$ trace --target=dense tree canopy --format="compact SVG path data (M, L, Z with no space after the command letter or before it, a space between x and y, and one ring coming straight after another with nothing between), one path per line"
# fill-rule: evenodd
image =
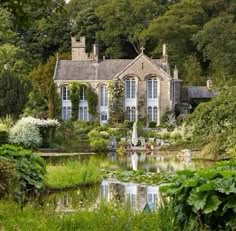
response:
M30 87L32 83L37 85L34 89L40 89L40 84L27 77L32 70L40 64L44 65L50 56L54 55L58 52L65 52L70 51L70 38L72 33L78 37L86 35L87 43L87 52L91 51L92 43L99 43L101 56L105 55L111 58L135 58L140 51L140 46L145 46L145 53L154 58L160 58L162 43L167 43L168 49L168 56L171 68L177 65L180 77L184 84L201 85L209 78L213 79L215 85L230 84L235 83L236 79L235 71L236 67L236 4L234 0L214 0L208 1L200 0L72 0L66 4L64 0L47 0L41 1L33 0L3 0L0 4L0 66L1 70L7 69L23 81L27 79Z

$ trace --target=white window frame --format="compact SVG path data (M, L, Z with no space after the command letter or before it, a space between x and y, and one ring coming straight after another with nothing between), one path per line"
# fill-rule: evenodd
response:
M136 80L133 78L127 78L125 81L125 95L126 99L136 99Z

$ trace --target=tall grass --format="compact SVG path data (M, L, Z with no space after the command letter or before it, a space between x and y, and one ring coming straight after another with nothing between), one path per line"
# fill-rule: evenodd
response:
M162 215L169 216L170 210L167 210L163 213L144 213L146 212L138 213L127 208L123 208L114 204L101 204L98 208L91 211L87 211L81 210L74 213L62 213L54 214L51 209L48 211L28 205L21 210L15 203L9 201L5 202L0 202L0 230L8 231L9 230L19 230L23 231L34 230L48 230L52 231L56 230L63 231L65 230L70 231L76 230L81 231L129 231L151 231L149 230L158 231L163 231L167 230L169 231L180 230L179 228L167 223L161 222L162 220L166 222L168 221Z
M63 188L80 185L81 184L92 184L97 183L101 181L101 176L97 167L93 162L90 161L85 163L73 162L67 162L61 165L51 166L47 166L47 170L46 185L53 188Z

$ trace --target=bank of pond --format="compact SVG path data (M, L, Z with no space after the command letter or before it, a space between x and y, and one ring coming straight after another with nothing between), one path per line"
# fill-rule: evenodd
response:
M155 153L128 153L121 157L114 152L92 155L64 156L46 157L42 158L28 150L9 145L0 146L1 184L0 193L1 197L0 204L0 230L142 230L235 230L236 224L235 218L236 212L236 160L217 162L194 160L187 158L178 159L175 155Z

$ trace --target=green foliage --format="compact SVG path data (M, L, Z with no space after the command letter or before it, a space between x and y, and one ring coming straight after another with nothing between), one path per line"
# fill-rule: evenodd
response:
M0 158L0 198L6 195L8 195L10 194L16 180L15 166L10 161L5 159L1 157Z
M37 206L27 205L22 209L17 206L17 204L10 201L0 201L0 213L1 221L0 228L3 230L11 230L16 229L24 231L28 231L29 229L38 230L76 230L81 231L88 230L105 231L114 230L118 231L131 230L141 231L154 230L160 231L167 230L173 230L177 229L173 223L173 216L169 207L161 207L161 213L153 212L155 213L146 213L144 212L138 213L125 207L121 207L118 203L104 204L99 205L98 208L89 211L82 209L73 213L54 214L48 209L41 209Z
M101 171L104 178L114 178L119 180L123 182L132 182L144 184L153 185L157 185L170 182L173 176L173 174L169 173L165 173L145 172L140 170L138 171L117 171L103 170L105 169L101 170Z
M13 128L14 122L14 120L12 116L7 114L5 117L1 117L0 120L0 124L4 124L7 128L9 130L12 126Z
M23 149L23 148L11 145L4 145L0 147L0 157L8 161L14 165L16 169L16 184L14 188L14 193L16 198L21 202L23 201L25 196L31 194L38 193L44 186L45 177L46 171L46 167L45 163L42 158L35 154L34 154L29 150Z
M149 122L149 128L156 128L157 123L152 121L153 122Z
M85 91L85 95L86 99L88 102L88 109L90 114L94 116L97 114L97 109L98 97L96 93L90 85L86 83L78 82L71 82L69 85L70 98L72 105L72 120L76 120L78 119L78 115L80 99L80 92L82 87L83 87Z
M206 103L201 103L190 116L186 119L186 132L187 134L193 142L202 142L209 146L204 150L204 155L207 156L207 149L209 150L209 156L215 155L215 157L220 157L217 154L223 153L229 149L234 147L235 143L235 132L236 128L235 126L236 116L235 112L236 102L236 94L235 87L227 87L229 88L222 89L219 95L210 101Z
M96 93L90 85L89 85L87 86L86 87L85 93L86 97L86 98L88 102L88 110L91 115L96 116L97 112L98 97Z
M104 131L107 130L102 127L99 127L92 130L88 133L89 141L90 145L94 150L99 151L104 151L108 149L109 139L109 133L106 132L106 135L104 135ZM99 130L100 129L102 130Z
M124 82L119 79L117 79L110 83L109 88L109 93L111 94L111 98L112 98L109 104L110 115L109 122L110 123L112 124L121 123L124 121L124 111L123 107L124 97Z
M68 89L70 93L70 99L72 106L72 120L77 120L78 118L79 107L80 97L81 84L78 82L71 82L68 87Z
M87 163L70 162L66 162L65 164L58 166L60 165L52 166L47 166L47 168L46 185L50 188L59 188L76 187L80 185L94 184L100 182L101 178L101 176L98 170L96 165L92 162L91 161Z
M22 111L26 100L25 89L23 81L21 80L17 77L11 72L7 70L3 70L0 74L0 117L5 117L7 114L15 117L19 116L19 115Z
M29 95L29 99L27 103L25 111L25 115L38 117L43 118L53 118L57 115L60 110L60 102L59 97L56 91L56 86L55 86L53 78L56 61L56 57L50 56L46 64L41 64L34 68L27 78L31 81L32 89Z
M209 228L212 230L231 230L235 227L236 203L235 205L236 197L236 161L220 162L213 167L207 170L203 169L196 171L184 170L186 171L177 172L177 176L173 178L172 183L162 187L161 190L171 197L171 201L178 225L183 226L190 226L190 223L194 220L196 221L194 230L200 230L203 228Z
M0 123L0 145L3 144L7 143L8 139L8 130L5 124Z

